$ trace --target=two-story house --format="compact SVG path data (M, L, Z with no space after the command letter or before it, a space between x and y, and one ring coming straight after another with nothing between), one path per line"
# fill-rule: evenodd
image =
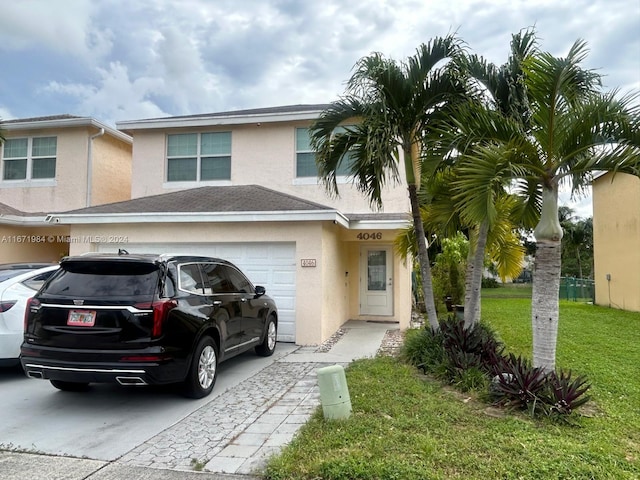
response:
M130 136L90 118L67 115L11 120L0 123L5 139L0 151L0 263L17 262L56 261L69 252L68 238L69 226L53 225L45 221L48 213L72 210L98 204L129 199L131 190L131 161L132 141Z
M121 247L130 252L187 252L228 258L242 268L255 283L265 286L279 307L279 339L305 345L319 344L328 338L348 319L398 322L403 329L409 325L411 309L411 266L402 262L394 251L393 242L398 232L410 224L406 185L389 186L384 193L384 212L373 211L368 202L345 175L340 178L340 197L332 198L318 181L314 155L309 144L308 128L326 105L298 105L284 107L118 122L118 129L133 137L132 200L50 215L50 224L69 226L71 238L70 253L75 254L91 251L115 251Z

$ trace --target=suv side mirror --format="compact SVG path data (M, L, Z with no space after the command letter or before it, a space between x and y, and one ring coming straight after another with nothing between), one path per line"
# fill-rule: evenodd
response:
M266 293L266 291L265 287L261 286L255 286L255 298L258 298Z

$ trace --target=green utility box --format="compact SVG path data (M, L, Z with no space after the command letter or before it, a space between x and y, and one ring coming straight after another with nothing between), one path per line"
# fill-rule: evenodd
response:
M332 420L347 419L351 414L352 408L345 375L344 368L339 365L334 365L318 369L317 373L321 402L325 419Z

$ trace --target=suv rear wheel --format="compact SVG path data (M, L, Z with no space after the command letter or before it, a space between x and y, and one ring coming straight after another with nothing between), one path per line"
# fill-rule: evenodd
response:
M216 343L210 336L205 336L199 342L194 353L191 366L184 383L184 387L183 391L186 396L192 398L202 398L210 394L214 387L217 376L218 354L218 348Z
M76 382L72 382L56 380L50 380L51 385L60 390L65 391L71 391L76 392L87 391L89 387L89 383Z

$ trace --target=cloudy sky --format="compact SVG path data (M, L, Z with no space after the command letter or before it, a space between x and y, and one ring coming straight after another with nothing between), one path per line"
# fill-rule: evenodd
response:
M433 37L455 32L467 43L469 50L499 65L505 62L512 33L535 25L541 48L561 57L577 38L585 39L591 50L585 66L603 73L606 89L640 89L640 0L444 0L25 0L2 3L0 14L0 55L3 73L0 77L0 119L10 119L67 113L92 117L110 125L123 120L305 103L326 103L338 98L356 60L376 50L399 61L414 53L417 46Z

